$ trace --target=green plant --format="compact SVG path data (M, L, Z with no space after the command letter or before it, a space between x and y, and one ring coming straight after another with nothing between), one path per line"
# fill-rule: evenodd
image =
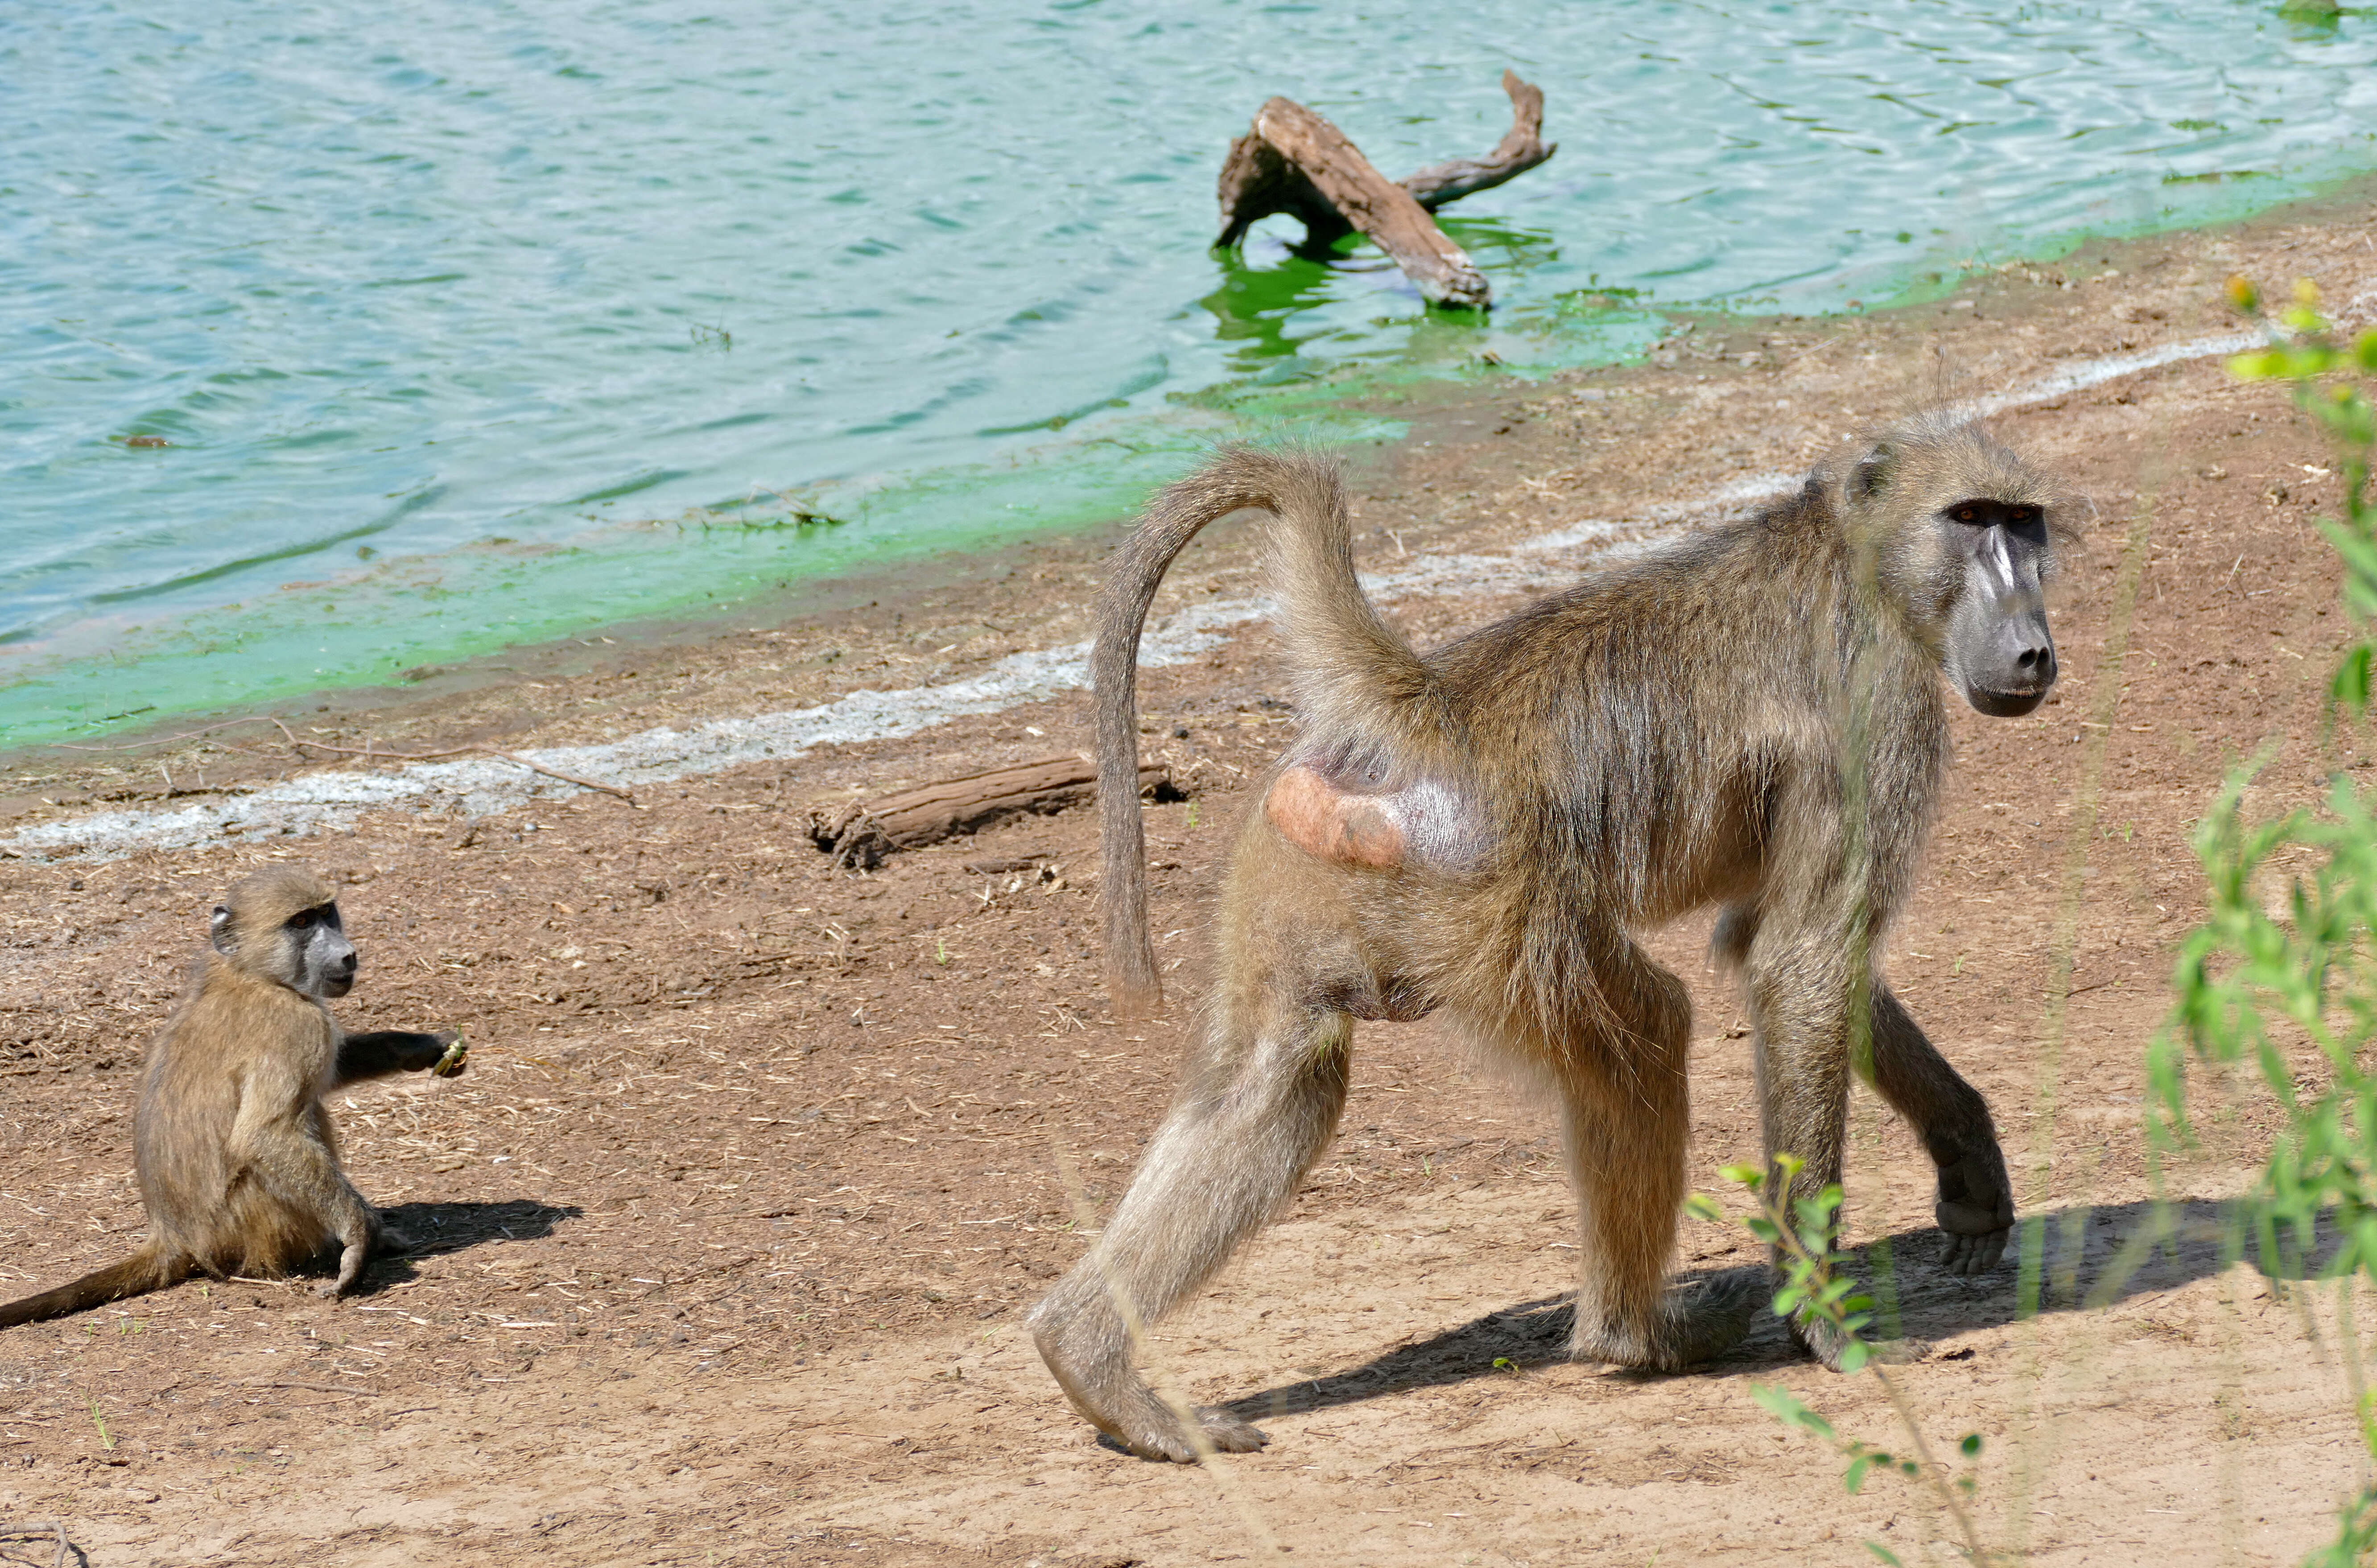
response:
M2270 754L2237 767L2193 839L2208 882L2207 916L2182 944L2174 971L2174 1011L2150 1048L2148 1064L2158 1156L2191 1145L2187 1069L2190 1057L2225 1072L2251 1069L2284 1113L2257 1184L2242 1201L2246 1228L2271 1274L2304 1273L2318 1256L2323 1222L2337 1243L2318 1269L2347 1290L2356 1275L2377 1280L2377 1071L2369 1059L2377 1026L2377 794L2335 769L2323 802L2250 821L2242 799ZM2377 422L2362 379L2377 371L2377 330L2347 344L2321 311L2315 289L2298 283L2294 303L2271 319L2249 281L2230 281L2231 303L2270 330L2270 346L2228 362L2240 379L2286 383L2296 404L2328 435L2342 481L2342 513L2319 524L2343 564L2343 602L2361 634L2343 656L2328 685L2328 741L2339 723L2367 728L2371 698L2372 646L2365 628L2377 612L2377 513L2366 493ZM2377 1549L2377 1482L2344 1504L2336 1538L2308 1561L2319 1564L2357 1564ZM2347 1358L2364 1443L2377 1456L2377 1433L2355 1356Z
M1956 1529L1959 1550L1977 1566L1989 1562L1968 1503L1977 1484L1969 1469L1983 1449L1980 1434L1968 1432L1957 1445L1967 1467L1955 1477L1934 1456L1905 1392L1889 1374L1862 1332L1873 1322L1873 1301L1841 1267L1852 1260L1834 1245L1843 1194L1837 1183L1793 1200L1787 1196L1805 1162L1791 1153L1777 1153L1771 1172L1748 1164L1725 1167L1721 1173L1753 1197L1759 1208L1743 1221L1750 1231L1773 1250L1785 1277L1772 1302L1775 1313L1789 1320L1828 1324L1843 1342L1841 1371L1848 1374L1869 1370L1882 1387L1907 1436L1910 1457L1840 1433L1831 1422L1781 1384L1751 1384L1752 1398L1785 1425L1814 1435L1845 1461L1842 1479L1846 1491L1856 1495L1873 1471L1893 1472L1924 1486ZM1723 1212L1709 1197L1694 1193L1686 1206L1697 1218L1722 1219ZM1863 1545L1881 1562L1897 1565L1899 1557L1869 1538Z

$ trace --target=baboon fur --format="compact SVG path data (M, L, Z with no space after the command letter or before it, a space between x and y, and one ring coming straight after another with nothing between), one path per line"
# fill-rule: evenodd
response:
M356 965L328 884L299 869L276 866L236 883L216 911L210 943L195 958L187 985L148 1053L136 1120L136 1170L150 1229L133 1256L48 1292L0 1306L0 1327L72 1313L173 1285L196 1273L276 1277L317 1258L333 1241L340 1248L339 1273L324 1295L351 1289L372 1252L408 1247L345 1178L324 1095L351 1083L397 1071L461 1071L447 1051L458 1036L396 1031L347 1035L320 1000L347 991Z
M1037 1347L1078 1410L1133 1453L1175 1459L1259 1445L1264 1435L1231 1413L1172 1409L1133 1371L1136 1334L1200 1287L1292 1194L1335 1129L1346 1096L1353 1021L1443 1014L1483 1048L1548 1087L1559 1104L1583 1246L1571 1349L1576 1358L1668 1370L1714 1355L1744 1334L1765 1289L1755 1269L1671 1291L1666 1275L1686 1179L1689 992L1630 934L1712 905L1722 908L1717 954L1739 970L1752 1020L1766 1149L1801 1158L1800 1194L1838 1180L1850 1072L1861 1071L1919 1132L1935 1164L1951 1269L1993 1267L2013 1218L2010 1187L1987 1104L1936 1051L1871 965L1917 869L1950 753L1942 671L1986 712L2025 712L2054 680L2041 587L2070 529L2061 488L1968 423L1928 414L1834 461L1755 519L1713 529L1600 574L1422 658L1379 617L1355 580L1347 511L1334 465L1304 452L1231 448L1154 498L1102 592L1095 658L1108 980L1119 1009L1157 1004L1137 779L1136 647L1150 602L1170 562L1204 525L1243 507L1267 509L1267 569L1302 731L1238 832L1212 928L1217 964L1178 1096L1092 1250L1033 1312ZM1796 1324L1804 1344L1835 1365L1840 1348L1819 1324Z

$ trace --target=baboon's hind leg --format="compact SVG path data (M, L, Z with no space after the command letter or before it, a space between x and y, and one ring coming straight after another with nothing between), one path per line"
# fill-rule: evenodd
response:
M1676 1370L1718 1354L1747 1336L1762 1281L1753 1275L1728 1275L1690 1289L1669 1289L1667 1280L1678 1219L1687 1187L1689 994L1681 981L1629 943L1603 978L1603 993L1618 1027L1584 1029L1563 1054L1560 1068L1566 1151L1578 1203L1582 1257L1571 1352L1576 1358L1661 1371Z
M1345 1100L1351 1022L1346 1015L1281 997L1274 1007L1225 1000L1217 1009L1203 1060L1151 1144L1128 1190L1090 1252L1033 1310L1029 1321L1038 1349L1076 1408L1095 1426L1136 1455L1184 1462L1200 1457L1199 1437L1212 1450L1244 1453L1268 1441L1255 1426L1212 1409L1195 1410L1196 1435L1136 1371L1136 1336L1194 1291L1289 1197L1332 1133Z

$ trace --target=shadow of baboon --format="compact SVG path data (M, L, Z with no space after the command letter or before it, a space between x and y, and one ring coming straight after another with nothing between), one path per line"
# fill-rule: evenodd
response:
M579 1218L583 1210L575 1205L548 1205L526 1198L497 1202L428 1202L402 1204L380 1211L390 1227L407 1236L415 1244L410 1253L380 1254L373 1259L356 1295L367 1295L417 1277L415 1263L422 1258L460 1251L495 1240L521 1241L547 1238L564 1221Z
M1865 1284L1881 1303L1870 1336L1929 1340L2007 1324L2021 1316L2096 1307L2208 1277L2244 1259L2281 1278L2314 1276L2335 1241L2323 1231L2309 1253L2277 1263L2265 1258L2234 1206L2206 1201L2071 1206L2025 1218L2001 1267L1978 1278L1950 1275L1939 1266L1946 1238L1931 1228L1901 1232L1854 1251L1843 1271ZM1355 1368L1249 1393L1220 1408L1245 1420L1303 1413L1563 1361L1574 1311L1565 1293L1498 1309L1425 1340L1393 1348ZM1781 1320L1768 1313L1743 1345L1680 1376L1724 1376L1767 1370L1802 1358ZM1702 1268L1678 1276L1686 1284L1726 1271ZM1648 1380L1666 1374L1624 1371L1612 1375Z

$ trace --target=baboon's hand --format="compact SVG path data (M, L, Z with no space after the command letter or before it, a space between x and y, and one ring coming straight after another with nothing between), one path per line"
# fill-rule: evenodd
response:
M346 1244L342 1251L338 1274L332 1282L317 1288L316 1294L326 1297L342 1296L351 1290L360 1277L370 1254L369 1238L361 1238Z
M467 1068L468 1047L460 1029L441 1031L433 1037L443 1048L443 1052L428 1070L435 1075L442 1077L460 1076Z
M2014 1217L2010 1182L2001 1152L1993 1139L1969 1146L1953 1162L1939 1166L1939 1194L1935 1208L1935 1220L1950 1239L1942 1264L1952 1273L1972 1277L1996 1267L2008 1241Z
M1139 1457L1181 1463L1199 1462L1206 1453L1248 1453L1262 1448L1270 1439L1259 1428L1215 1407L1196 1407L1193 1414L1204 1443L1200 1445L1169 1408L1151 1396L1142 1409L1131 1411L1125 1420L1106 1428L1109 1436Z

